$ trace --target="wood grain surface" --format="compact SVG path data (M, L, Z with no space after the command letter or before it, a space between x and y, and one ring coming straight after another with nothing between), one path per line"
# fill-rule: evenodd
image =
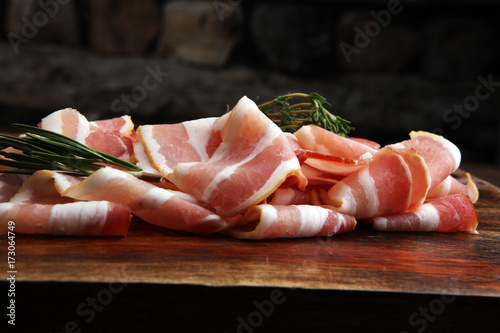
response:
M478 235L463 233L389 233L373 231L366 226L360 225L353 232L328 238L252 241L242 241L221 236L205 237L168 230L133 219L129 234L125 237L63 237L16 234L16 256L17 282L114 282L235 287L275 287L349 291L399 292L408 293L500 297L500 189L475 177L480 193L480 198L476 205L479 220ZM2 262L6 262L7 239L0 239ZM463 177L463 173L458 172L456 177Z

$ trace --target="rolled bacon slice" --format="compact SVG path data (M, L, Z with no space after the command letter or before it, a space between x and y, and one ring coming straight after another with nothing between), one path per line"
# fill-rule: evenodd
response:
M370 146L363 143L364 141L360 139L349 139L324 129L315 125L308 125L302 127L294 133L298 143L304 150L299 152L304 160L304 163L324 172L329 173L335 176L347 176L358 170L365 164L369 162L378 151Z
M365 157L372 156L376 154L378 150L373 148L368 145L364 144L362 140L358 139L349 139L334 133L315 125L307 125L302 127L294 133L299 143L303 148L322 154L334 156L348 159L359 160Z
M470 233L477 234L476 230L478 222L475 209L472 202L468 196L464 194L455 194L440 198L430 200L414 211L401 214L375 218L370 221L372 223L375 230L388 231L404 231L408 232L412 231L429 232L433 231L442 232L446 232L465 231Z
M393 148L400 146L413 149L423 156L429 170L431 180L430 189L436 186L448 177L453 172L457 170L461 162L461 154L459 148L444 137L431 133L423 131L412 131L410 135L411 140L407 140L393 146Z
M140 126L137 131L137 140L142 144L144 151L152 166L161 173L164 177L168 178L177 164L184 162L206 162L222 141L220 133L214 131L214 123L217 118L204 118L175 124L147 125ZM144 157L139 160L145 164Z
M100 169L79 183L73 186L70 182L63 182L58 179L56 181L62 195L79 200L106 200L129 206L133 214L139 217L146 222L171 229L189 231L194 233L207 234L216 232L229 226L228 222L208 209L200 205L195 198L187 194L158 187L120 170L106 167Z
M68 235L89 236L126 236L131 219L131 215L129 207L116 203L104 201L98 202L77 202L61 204L41 204L10 202L0 203L0 234L6 234L8 230L8 221L15 221L15 232L30 234Z
M43 118L39 125L42 128L64 135L84 144L93 149L109 154L127 161L131 161L133 154L133 145L135 137L134 125L129 115L116 118L91 122L79 112L75 109L67 108L66 109L58 110Z
M221 216L231 216L236 215L257 204L274 192L288 177L295 177L300 189L305 187L307 181L302 174L299 162L287 138L280 128L262 113L254 102L244 96L231 112L227 119L222 141L211 157L205 162L181 163L176 166L169 179L181 190L192 195L202 202L209 203Z
M479 196L479 192L476 185L472 179L470 174L466 172L467 182L465 185L452 176L448 176L447 178L430 190L427 196L427 199L433 199L443 197L448 195L462 193L468 195L472 202L474 203L478 200Z
M338 211L353 216L358 219L364 219L388 214L401 213L407 210L411 203L412 189L412 173L404 158L398 152L391 149L385 148L378 153L371 162L352 174L343 179L331 188L323 198L323 201L327 204L336 207Z
M262 204L250 208L244 215L242 219L236 226L223 232L235 238L246 239L293 238L321 236L330 236L351 231L355 228L356 220L351 216L339 213L326 207L307 205L278 205Z

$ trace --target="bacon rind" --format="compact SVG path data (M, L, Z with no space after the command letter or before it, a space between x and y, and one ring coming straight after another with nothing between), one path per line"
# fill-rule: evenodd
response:
M379 217L372 219L366 222L372 223L375 230L386 231L399 231L414 232L419 231L430 232L434 231L439 232L446 232L465 231L473 234L477 234L477 226L478 222L476 212L473 203L467 195L463 194L456 194L436 199L430 200L414 211L402 214Z
M224 234L241 239L252 239L256 240L260 239L279 238L295 238L319 236L330 236L351 231L355 228L356 222L354 218L345 214L341 214L330 208L326 207L307 205L277 205L263 204L252 207L246 212L237 226L227 230L224 230Z

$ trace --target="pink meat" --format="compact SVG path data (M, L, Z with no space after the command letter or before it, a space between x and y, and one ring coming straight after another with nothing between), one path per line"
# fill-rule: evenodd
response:
M222 142L212 156L205 162L179 163L169 179L181 190L192 195L202 202L209 203L221 216L231 216L240 213L262 201L277 189L288 178L294 176L299 183L299 188L305 188L306 180L301 172L300 164L287 138L279 128L259 110L256 104L245 96L238 103L228 116Z
M57 186L64 196L80 200L106 200L129 206L133 214L139 217L146 222L168 228L203 234L210 234L225 228L229 225L227 221L201 205L196 199L191 196L181 192L164 189L137 178L125 172L107 167L97 171L76 185L72 185L68 182L56 179Z
M248 210L236 226L223 232L235 238L248 239L291 238L309 237L318 236L330 236L351 231L355 228L356 223L355 219L351 216L339 213L326 207L307 205L275 205L264 204L255 206Z
M479 192L476 186L469 173L466 173L467 181L465 185L452 176L448 176L447 178L430 190L427 196L427 199L433 199L443 197L448 195L462 193L468 195L472 202L474 203L478 200L479 196Z
M75 109L67 108L52 113L43 119L39 126L44 129L50 130L64 135L82 143L93 149L109 154L130 162L133 155L133 145L135 138L134 126L129 116L125 116L112 119L90 122Z
M214 131L214 123L217 118L205 118L176 124L150 125L140 126L137 131L137 138L142 144L147 157L154 168L162 173L163 176L168 178L177 164L185 162L204 162L209 159L222 141L220 133Z
M430 200L424 204L415 211L397 215L392 215L371 219L374 229L385 231L433 231L444 232L465 231L475 234L478 222L475 209L469 197L464 194L455 194L437 199Z
M402 145L407 148L412 148L422 155L428 167L431 180L430 188L434 187L444 180L453 172L458 169L461 159L461 154L458 148L448 140L441 136L432 133L421 131L412 131L410 134L410 140L403 141L400 145Z
M391 149L384 149L378 153L370 163L364 166L356 172L345 178L331 188L323 199L326 203L335 207L341 212L355 217L361 219L383 215L397 213L401 213L407 210L411 203L412 187L412 173L404 158L398 153Z
M126 236L129 227L131 216L129 207L120 204L104 201L97 202L75 202L63 204L50 204L20 203L10 202L0 203L0 234L5 234L8 230L8 221L15 221L15 232L21 233L32 234L71 235L86 236L90 235L109 236Z

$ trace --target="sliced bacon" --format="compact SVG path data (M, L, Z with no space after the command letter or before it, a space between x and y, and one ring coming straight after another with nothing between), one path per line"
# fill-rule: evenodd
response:
M382 217L378 217L371 220L373 224L374 229L384 231L429 231L447 232L464 231L476 234L476 230L478 222L475 209L472 202L468 196L464 194L455 194L440 198L430 200L414 211L398 215L393 215Z
M370 155L373 156L378 151L369 146L358 141L349 139L334 133L315 125L308 125L302 127L297 131L294 134L297 138L300 145L306 149L318 153L348 159L356 160L367 159Z
M345 178L331 188L323 199L326 203L335 207L341 212L353 216L358 219L368 218L377 216L397 213L401 213L407 210L410 205L412 192L412 173L405 160L399 153L391 149L384 149L379 152L370 163L364 166L356 172Z
M278 205L262 204L250 208L244 215L238 225L230 229L224 231L224 233L233 237L243 239L291 238L322 236L330 236L351 231L355 228L356 223L355 219L351 216L339 213L326 207L307 205Z
M441 136L431 133L423 131L413 131L409 134L411 139L402 142L395 146L402 146L415 149L418 153L422 155L428 167L431 180L430 188L433 188L449 176L453 172L457 170L461 161L461 154L457 146L448 140Z
M278 126L263 114L254 102L244 96L237 104L228 117L224 131L222 142L212 156L205 162L180 163L175 167L174 171L169 179L181 190L191 194L199 200L208 203L222 216L230 216L238 214L257 204L274 192L288 177L298 176L299 188L305 188L306 180L301 171L300 164L286 137Z
M5 234L8 230L8 221L15 221L15 231L20 233L33 234L72 235L85 236L89 235L110 236L126 236L129 227L131 216L129 207L120 204L104 201L97 202L77 202L62 204L39 204L10 202L0 203L0 234Z
M68 181L65 186L59 179L56 180L62 195L79 200L105 200L115 202L129 206L132 212L146 222L168 228L203 234L208 234L216 232L229 226L228 222L208 209L201 206L197 200L191 196L181 192L164 189L142 180L120 170L107 167L97 171L76 185L71 185Z
M30 204L28 203L45 204L60 204L74 202L75 200L71 198L61 196L60 192L56 186L55 178L56 178L69 182L67 186L73 185L77 181L70 181L75 178L69 177L65 177L53 171L46 170L42 170L37 172L26 180L14 196L10 200L10 202L17 203L23 203Z
M427 199L433 199L443 197L448 195L462 193L468 195L472 202L474 203L478 200L479 196L479 192L476 185L472 179L470 174L466 172L467 182L465 185L452 176L448 176L447 178L430 190L427 196Z
M354 137L349 137L348 139L358 142L373 149L378 150L381 148L381 145L377 142L364 138Z
M411 211L421 206L426 199L430 186L431 181L428 168L423 157L412 148L402 149L397 151L403 158L409 168L411 175L411 185L410 202L407 210Z
M157 170L161 172L163 176L168 178L177 164L185 162L204 162L208 160L220 143L222 139L219 133L214 131L214 123L217 118L203 118L196 120L188 121L176 124L150 125L144 125L139 127L137 131L137 138L142 144L145 152L152 166Z
M133 145L135 138L134 126L129 116L125 116L112 119L90 122L80 113L76 109L66 108L52 113L44 118L39 125L41 128L62 134L84 144L93 149L109 154L130 162L133 155Z
M321 170L313 167L307 164L302 164L302 171L304 175L308 181L308 186L313 186L317 185L321 186L328 185L332 186L336 184L345 177L337 174Z
M324 154L309 150L303 149L302 150L296 149L295 152L299 159L305 162L303 165L308 165L316 169L329 174L334 178L341 178L349 175L360 169L364 165L370 162L372 156L370 155L370 159L363 159L359 160Z
M288 205L311 204L310 191L301 190L295 186L288 186L286 187L281 187L279 188L267 198L267 203L274 205Z

